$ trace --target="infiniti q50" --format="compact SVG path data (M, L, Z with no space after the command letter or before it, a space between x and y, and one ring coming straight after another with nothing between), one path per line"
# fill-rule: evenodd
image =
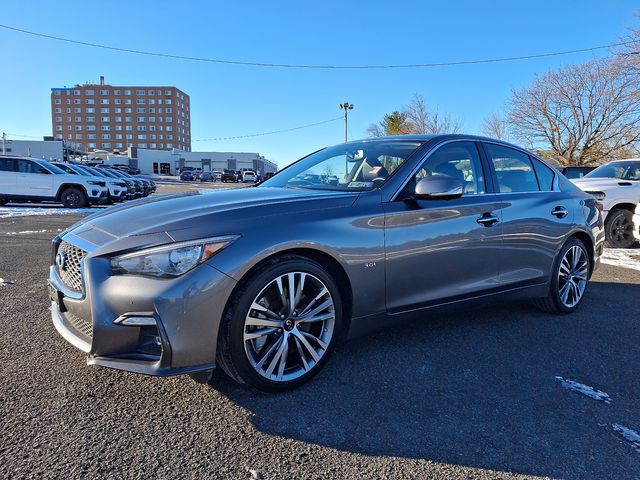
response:
M206 379L217 366L236 381L261 390L280 391L301 385L321 370L340 337L352 337L395 323L421 317L432 308L455 304L461 310L480 300L532 299L542 309L555 314L568 314L579 308L604 242L601 205L532 153L505 142L463 135L385 137L347 143L322 149L297 161L255 187L158 196L107 209L76 224L54 239L49 277L53 324L62 336L85 353L89 364L159 376L185 374Z

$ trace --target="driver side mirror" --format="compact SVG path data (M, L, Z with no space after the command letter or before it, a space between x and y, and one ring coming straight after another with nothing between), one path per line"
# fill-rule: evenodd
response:
M444 175L437 175L423 178L416 183L414 198L424 200L444 200L453 199L461 197L464 192L464 181Z

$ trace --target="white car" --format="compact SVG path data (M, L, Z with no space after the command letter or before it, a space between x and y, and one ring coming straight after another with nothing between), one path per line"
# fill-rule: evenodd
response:
M603 217L604 215L606 240L608 245L615 248L630 248L638 237L638 226L634 227L634 214L638 213L638 205L640 201L640 159L630 159L611 162L601 166L579 179L571 181L584 191L593 194L604 206Z
M241 181L244 182L256 182L257 180L257 176L254 171L250 170L242 170L242 177Z
M27 157L0 156L0 206L10 201L51 201L60 202L66 207L73 208L84 207L92 203L103 203L107 197L107 191L106 182L92 177L85 177L70 174L46 161Z
M106 177L101 177L94 175L89 171L78 165L55 162L52 162L52 164L70 174L83 176L92 178L96 180L105 182L108 190L107 194L106 203L120 202L126 199L127 193L127 187L125 181L121 179L114 179Z

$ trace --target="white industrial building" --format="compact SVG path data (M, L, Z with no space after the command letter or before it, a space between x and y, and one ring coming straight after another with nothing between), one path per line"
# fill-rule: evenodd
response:
M227 169L238 170L245 168L252 169L261 175L278 170L276 164L257 153L237 152L192 152L175 149L170 151L164 150L143 149L132 147L121 154L111 154L97 151L89 154L73 150L72 144L59 140L9 140L4 141L2 147L6 154L31 157L51 161L90 161L98 158L109 164L124 164L135 168L139 168L142 174L153 175L178 175L184 167L198 168L207 171Z
M191 152L175 149L171 151L134 148L129 148L127 154L117 155L107 155L105 163L112 164L127 164L140 170L142 174L155 175L177 175L185 167L199 168L203 171L209 171L227 169L239 170L243 168L249 168L263 175L277 170L277 165L258 153L236 152Z

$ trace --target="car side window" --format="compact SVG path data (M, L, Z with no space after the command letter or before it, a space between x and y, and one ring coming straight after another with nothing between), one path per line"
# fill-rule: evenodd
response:
M407 190L414 189L417 182L423 178L430 176L448 176L463 181L464 185L464 195L472 195L485 193L485 182L480 158L475 143L471 142L462 141L446 144L440 147L425 160L416 174L411 180L407 186Z
M20 159L21 160L17 160L17 171L21 173L49 174L51 173L43 167L32 161L28 160L24 160Z
M539 191L537 179L528 155L519 151L503 146L486 143L485 147L491 162L495 170L499 187L500 193L523 192L528 192Z
M541 191L553 191L553 183L555 176L555 174L553 170L540 161L533 157L530 157L533 163L536 175L538 180L539 186Z
M10 172L14 172L15 170L15 160L11 158L0 158L0 171Z

